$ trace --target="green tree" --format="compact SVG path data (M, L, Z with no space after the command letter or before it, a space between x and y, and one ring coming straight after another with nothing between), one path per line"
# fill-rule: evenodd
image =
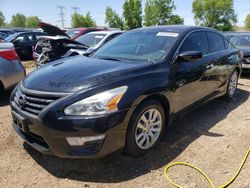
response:
M91 16L89 11L86 15L82 15L77 13L72 14L71 19L72 23L71 23L73 28L80 27L94 27L96 26L96 22L95 21Z
M125 25L126 29L131 29L138 28L142 26L142 9L141 0L126 0L123 6L123 17L124 15Z
M185 23L184 22L183 18L179 17L181 16L175 15L174 16L173 11L176 8L173 0L147 0L145 4L145 8L144 25L148 26L161 25L181 24Z
M27 17L26 20L26 27L30 28L34 28L38 27L38 26L41 21L37 16L29 16L31 17Z
M200 25L214 28L223 31L233 30L232 29L234 25L237 21L237 17L233 8L233 0L194 0L192 6L193 6L193 10L194 17L196 24Z
M105 14L105 23L108 24L109 27L114 28L118 28L123 29L124 27L124 22L123 20L112 8L108 6L106 9Z
M246 17L245 22L245 28L248 30L250 30L250 15L249 13Z
M26 18L25 15L21 14L22 13L18 13L12 16L11 24L10 22L11 26L16 27L25 27Z
M0 26L4 26L5 24L5 18L2 12L0 10Z

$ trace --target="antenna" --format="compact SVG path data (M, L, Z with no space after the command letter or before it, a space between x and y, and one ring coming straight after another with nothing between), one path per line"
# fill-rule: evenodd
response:
M59 10L60 21L59 19L58 22L61 22L61 25L63 29L65 26L65 22L64 15L65 17L64 11L65 7L61 6L57 6L57 7Z
M74 12L75 13L79 13L77 12L81 9L78 7L72 7L72 8Z

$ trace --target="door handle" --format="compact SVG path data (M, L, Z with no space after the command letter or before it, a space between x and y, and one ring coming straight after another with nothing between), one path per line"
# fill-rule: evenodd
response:
M210 64L208 65L207 65L206 69L208 70L213 68L214 66L214 64Z
M186 82L186 80L184 79L182 79L178 81L177 80L176 85L180 87L184 85Z

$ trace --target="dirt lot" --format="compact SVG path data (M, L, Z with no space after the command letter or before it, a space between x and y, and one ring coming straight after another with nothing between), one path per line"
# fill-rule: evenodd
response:
M124 155L120 152L115 153L102 159L96 160L69 160L43 155L26 145L17 135L13 130L11 126L11 119L10 110L8 102L9 92L0 101L0 187L110 187L171 187L169 183L164 179L163 172L164 166L173 161L183 161L192 163L204 170L213 180L217 187L224 183L232 177L238 167L241 160L250 144L250 75L240 80L239 90L236 98L231 101L227 101L222 99L217 99L202 106L178 121L170 128L160 144L154 151L143 157L139 158L132 158ZM170 175L179 183L188 187L208 187L208 185L201 176L195 172L184 167L176 167L170 171ZM250 160L248 160L244 168L236 180L231 187L250 188Z

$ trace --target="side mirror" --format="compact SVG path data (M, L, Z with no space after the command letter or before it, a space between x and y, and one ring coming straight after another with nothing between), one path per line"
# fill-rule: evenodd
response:
M186 61L192 62L200 60L203 58L203 55L201 51L187 51L180 53L177 58L178 60L183 61L183 60Z

